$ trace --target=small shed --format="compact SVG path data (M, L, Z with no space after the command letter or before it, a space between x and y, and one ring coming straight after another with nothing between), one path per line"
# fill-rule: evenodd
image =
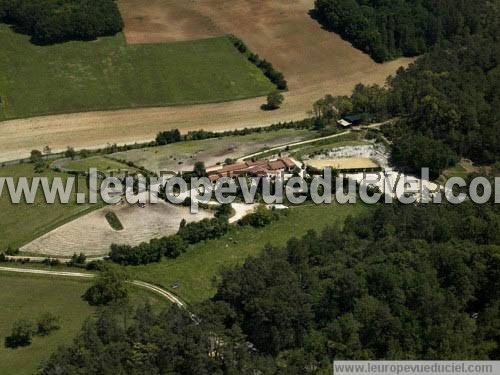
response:
M344 119L339 119L341 120L337 121L337 124L341 126L342 127L346 128L352 126L352 123Z
M363 116L360 114L351 114L353 115L349 115L345 116L345 119L350 122L354 125L358 125L362 123L363 121Z
M350 114L345 116L344 119L354 125L359 125L363 123L368 123L372 121L373 117L370 113L356 113L354 114Z

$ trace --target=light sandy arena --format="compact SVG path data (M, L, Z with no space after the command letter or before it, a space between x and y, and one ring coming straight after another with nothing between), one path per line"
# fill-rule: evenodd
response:
M314 168L319 169L327 168L328 167L339 170L360 169L368 169L375 168L379 167L375 162L368 158L354 158L336 159L332 159L310 160L306 161L306 165L308 165Z
M144 43L193 39L225 34L235 34L244 40L254 52L272 62L276 68L284 73L290 87L283 106L279 111L265 112L259 108L265 99L259 98L233 102L190 106L151 108L69 114L14 120L1 123L0 146L0 161L24 157L34 148L41 149L48 144L53 151L62 150L69 146L80 148L102 147L109 143L131 143L151 140L159 130L179 128L185 131L202 128L213 130L219 130L266 125L277 122L304 118L314 101L326 94L349 94L357 83L384 84L388 75L394 74L399 67L408 65L412 59L401 59L384 64L376 64L366 55L355 49L337 35L323 30L318 23L309 17L308 11L313 8L314 0L275 0L271 1L249 0L211 0L189 1L167 0L120 0L120 6L125 22L125 33L129 43Z
M161 202L157 204L149 204L144 208L134 205L123 204L114 206L109 206L86 215L64 225L42 236L21 248L22 252L52 256L68 256L82 252L87 255L91 256L106 255L109 251L112 243L135 245L154 238L177 233L181 220L196 221L212 216L209 211L201 211L195 215L190 213L187 207L176 206ZM104 215L110 211L115 212L124 227L121 231L112 230Z

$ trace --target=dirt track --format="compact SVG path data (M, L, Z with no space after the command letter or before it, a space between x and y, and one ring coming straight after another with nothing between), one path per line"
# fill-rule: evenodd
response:
M0 267L0 272L26 273L31 274L53 276L58 276L76 278L94 278L95 274L76 272L54 271L43 270L37 269L2 267ZM155 285L150 284L142 281L136 280L131 280L133 281L128 281L129 283L145 289L147 289L162 296L166 298L171 302L177 305L182 308L186 308L186 304L179 299L178 297L167 291Z
M151 140L160 129L179 128L183 130L202 129L219 130L268 125L277 122L304 118L313 101L326 94L348 94L358 82L384 84L387 76L409 63L411 59L402 59L381 65L376 63L336 35L323 30L307 13L313 6L313 0L276 0L263 2L256 0L211 0L182 2L171 0L121 0L120 5L126 24L125 33L129 43L144 43L192 39L232 33L242 38L253 51L271 61L289 80L290 91L281 110L263 113L259 108L263 102L261 98L225 103L174 107L95 112L50 116L8 121L1 124L0 147L0 161L24 157L34 148L42 149L47 144L55 151L71 146L78 148L102 147L109 143L130 143Z

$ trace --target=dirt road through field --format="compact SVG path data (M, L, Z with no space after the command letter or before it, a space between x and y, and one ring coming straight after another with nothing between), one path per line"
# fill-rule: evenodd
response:
M52 276L58 276L76 278L94 278L95 274L75 272L53 271L35 269L3 267L0 267L0 272L20 273L41 275ZM177 297L171 293L159 287L142 281L137 280L133 280L128 282L131 284L151 291L162 296L180 307L185 308L186 304Z
M282 121L298 120L305 117L313 102L328 93L336 95L349 94L357 83L372 84L384 84L388 76L395 73L398 68L409 64L412 59L401 59L384 64L376 64L366 55L355 49L337 35L323 30L319 24L308 16L308 12L313 6L313 0L275 0L271 1L245 0L212 0L183 2L171 0L121 0L119 4L125 21L125 34L129 43L167 42L194 39L225 34L234 34L243 39L254 52L272 62L276 68L284 73L290 88L282 108L273 112L259 110L264 98L221 103L187 106L152 108L70 114L15 120L0 123L0 161L25 157L33 149L40 149L48 145L55 151L63 150L68 146L79 148L91 148L102 147L110 143L131 143L151 140L159 130L178 128L185 132L194 129L223 130L247 127L263 126Z

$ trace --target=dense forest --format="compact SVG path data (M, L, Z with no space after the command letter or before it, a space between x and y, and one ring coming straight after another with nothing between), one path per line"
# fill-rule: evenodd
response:
M30 35L34 43L41 44L47 44L73 40L91 40L101 36L114 35L123 29L123 22L117 6L114 0L0 0L0 21L13 24L17 31Z
M402 116L402 120L393 131L392 135L396 142L404 138L408 139L416 134L435 139L451 148L456 155L468 158L479 164L489 164L498 161L500 157L500 43L500 12L496 12L496 21L492 21L491 33L487 32L480 35L461 38L457 43L439 47L418 59L416 63L406 70L401 70L389 83L390 109L393 114ZM402 157L395 160L399 164L411 163L411 157Z
M336 99L337 108L346 107L355 112L369 112L380 118L399 117L398 125L385 128L386 136L394 141L391 162L409 172L418 174L421 167L431 167L432 177L436 177L445 169L455 164L460 158L465 157L479 164L493 164L500 159L500 36L500 1L481 1L461 0L429 1L321 0L316 0L313 16L329 29L334 30L378 61L384 61L401 55L410 56L422 54L408 69L400 69L394 77L389 77L387 88L358 86L352 97Z
M374 60L381 62L401 56L415 56L426 52L430 47L443 40L449 40L458 35L465 35L476 32L480 28L481 18L485 11L487 0L443 0L439 1L427 0L316 0L314 9L311 13L324 27L338 33L358 48L371 55Z
M343 230L330 228L319 234L312 232L300 239L291 239L284 248L266 248L260 257L248 259L243 265L224 271L213 299L192 308L198 319L192 319L187 312L172 308L159 314L146 307L139 309L130 321L103 312L98 319L89 321L71 347L60 349L43 367L43 374L175 373L190 374L240 373L297 374L320 372L329 373L332 359L500 359L500 211L494 204L478 205L466 203L460 205L422 205L408 206L382 205L360 217L347 219Z

